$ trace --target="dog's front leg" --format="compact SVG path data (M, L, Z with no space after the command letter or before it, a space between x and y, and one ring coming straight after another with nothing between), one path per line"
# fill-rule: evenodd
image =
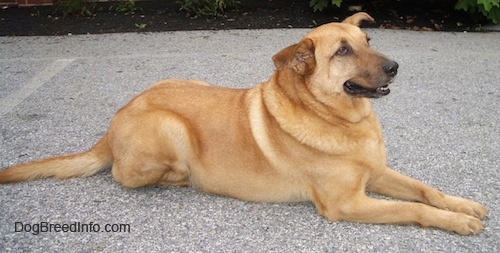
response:
M331 212L332 220L338 219L365 222L384 223L415 223L425 227L431 226L453 231L464 235L477 233L483 229L483 225L480 219L484 218L487 214L487 210L479 203L459 197L451 196L445 194L414 179L403 175L387 167L382 176L370 181L367 186L367 191L402 199L421 202L417 203L399 202L369 198L361 191L357 192L356 196L352 196L351 200L343 199L346 204L341 207L338 212Z
M333 221L341 220L368 223L417 224L423 227L435 227L466 235L479 233L483 228L481 220L473 216L484 217L486 210L479 204L472 201L446 195L417 181L389 169L388 174L368 183L367 190L403 199L420 201L425 203L395 201L371 198L366 195L364 179L355 175L343 174L342 180L333 180L337 177L317 179L312 194L312 199L319 213ZM443 210L446 205L452 211ZM443 209L433 207L438 206Z
M476 218L466 214L453 212L440 209L422 203L410 202L401 202L371 198L362 194L340 205L334 213L328 213L333 215L326 218L333 220L341 220L368 223L416 224L422 227L435 227L455 232L462 235L478 234L484 228L482 222Z
M419 181L399 173L389 168L387 168L382 175L369 183L367 187L368 191L396 198L421 202L441 209L463 213L482 219L487 215L487 209L478 203L470 200L458 197L447 195Z

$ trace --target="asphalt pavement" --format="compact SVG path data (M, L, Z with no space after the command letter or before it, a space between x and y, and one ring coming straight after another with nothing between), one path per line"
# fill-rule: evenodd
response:
M312 203L270 204L249 203L225 197L209 195L189 188L165 187L151 187L133 190L125 189L114 182L109 171L90 177L59 181L51 179L0 186L0 252L500 252L500 172L499 168L500 132L500 33L449 33L367 29L373 48L388 55L399 63L400 69L390 95L372 102L382 125L388 149L388 163L395 169L448 193L473 199L484 204L491 213L485 221L486 229L477 236L462 236L437 229L412 226L362 224L347 222L329 222L318 215ZM114 112L135 95L156 81L166 78L200 79L216 85L238 88L249 87L268 79L274 70L271 57L281 49L299 40L309 29L282 29L278 30L240 30L57 36L53 37L0 37L0 167L49 156L86 150L103 135Z

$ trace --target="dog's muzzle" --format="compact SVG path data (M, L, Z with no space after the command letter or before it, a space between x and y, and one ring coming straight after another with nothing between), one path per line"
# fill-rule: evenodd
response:
M366 88L359 85L352 81L348 81L344 83L344 90L349 94L355 96L365 97L372 98L377 98L388 95L390 92L388 85L393 79L396 75L399 66L397 62L393 61L386 61L382 67L383 71L386 75L387 80L384 85L378 87L372 88Z

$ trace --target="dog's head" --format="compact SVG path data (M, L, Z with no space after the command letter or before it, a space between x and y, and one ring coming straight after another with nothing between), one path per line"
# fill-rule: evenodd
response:
M331 23L320 26L310 32L297 44L287 47L274 56L273 60L278 71L288 71L304 79L311 92L316 95L340 94L346 96L376 98L387 95L390 91L388 85L397 74L398 64L372 49L369 44L369 38L359 27L362 21L375 21L368 14L361 12L348 17L341 23Z

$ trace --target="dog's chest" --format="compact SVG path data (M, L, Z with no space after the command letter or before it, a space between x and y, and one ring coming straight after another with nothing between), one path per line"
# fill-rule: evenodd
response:
M349 149L346 149L347 153L347 157L372 169L372 170L383 169L386 167L386 149L379 123L374 119L368 121L364 124L354 127L347 136Z

